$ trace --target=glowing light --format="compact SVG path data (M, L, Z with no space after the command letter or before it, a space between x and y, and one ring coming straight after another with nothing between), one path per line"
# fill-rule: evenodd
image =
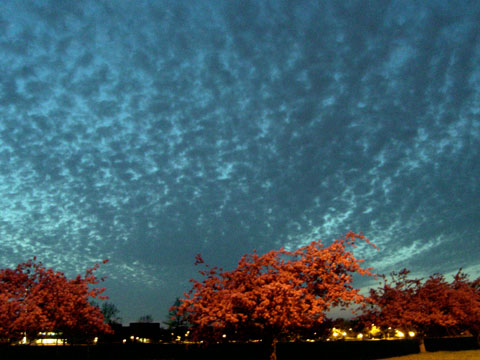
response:
M38 335L43 337L34 340L34 344L41 345L62 345L64 344L66 340L62 338L61 337L61 332L60 334L55 332L39 332ZM29 341L28 340L25 336L23 340L22 338L22 343L26 343Z
M396 330L396 336L402 338L406 337L405 336L405 335L402 331Z
M52 338L45 338L43 339L39 339L35 340L35 343L38 345L60 345L63 343L62 339Z
M335 338L333 339L338 339L345 338L347 336L347 332L341 329L338 329L334 327L331 330L331 337Z
M363 339L364 335L361 333L360 332L357 336L357 339L361 339L359 340Z
M375 337L381 334L381 329L373 324L372 324L371 328L369 332L371 336Z
M414 337L415 336L415 332L411 331L407 334L411 337Z

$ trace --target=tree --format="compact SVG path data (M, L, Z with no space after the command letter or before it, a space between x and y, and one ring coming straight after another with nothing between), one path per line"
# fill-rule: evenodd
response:
M90 304L89 298L105 299L107 297L100 295L106 290L102 288L92 288L88 286L98 284L101 279L97 279L93 272L98 269L99 264L87 269L84 276L78 275L73 279L67 279L63 273L55 272L52 268L47 269L34 258L18 265L13 269L0 269L0 338L4 341L11 342L16 341L26 335L28 339L33 339L42 331L52 331L61 332L65 336L70 337L88 334L92 335L110 331L109 325L103 323L104 317L98 308Z
M179 339L186 336L189 336L188 328L189 330L190 325L187 320L187 315L180 315L178 312L178 308L181 304L180 298L176 298L175 302L171 307L169 311L168 318L164 323L169 331L170 336L170 340Z
M450 284L451 290L452 288L450 301L452 314L457 320L457 331L463 331L467 330L479 340L480 340L480 277L473 281L470 281L468 275L464 273L460 269L454 277L453 282Z
M153 317L149 314L141 316L138 320L138 322L143 323L153 323Z
M373 323L378 326L397 328L405 333L413 329L420 340L421 350L425 350L423 340L425 336L438 336L456 333L467 330L478 336L480 328L480 291L478 287L480 278L472 282L468 280L468 276L459 270L450 284L442 274L434 274L426 280L408 278L409 272L406 268L398 273L392 272L390 282L383 276L384 282L383 287L370 290L370 296L367 301L367 306L360 318L366 323Z
M295 251L279 250L271 251L261 256L256 253L243 255L235 270L224 272L220 268L207 266L199 254L196 258L196 265L205 264L205 269L198 272L205 278L201 281L192 279L193 287L175 308L179 316L186 316L187 320L192 326L192 335L197 338L218 339L228 332L232 333L244 331L257 332L270 347L270 359L276 359L276 343L285 336L294 332L300 328L308 328L325 322L327 311L332 307L346 307L352 303L361 303L364 298L352 285L353 274L372 275L371 268L361 268L362 260L356 259L351 251L347 251L347 246L355 247L355 240L362 239L368 243L368 239L361 235L349 231L343 239L338 239L326 247L319 241L315 241Z
M105 302L101 304L100 310L104 316L104 320L107 324L111 325L114 324L118 324L121 322L121 318L118 315L120 312L116 305L110 302Z
M176 299L173 305L170 309L168 316L168 320L163 323L168 326L167 327L169 330L184 329L188 327L189 325L185 315L179 315L178 312L178 307L180 306L181 302L179 298L176 298Z

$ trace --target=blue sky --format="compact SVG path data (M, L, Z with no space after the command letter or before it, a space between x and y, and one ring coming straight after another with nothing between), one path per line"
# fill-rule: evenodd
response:
M262 252L283 247L293 249L319 238L328 243L350 230L363 233L379 246L379 252L360 247L356 253L381 274L407 267L420 277L436 272L451 273L462 267L473 276L480 276L480 160L480 33L478 29L479 1L277 1L3 1L0 8L0 267L12 266L35 255L46 265L73 275L106 258L111 259L99 272L106 276L109 299L118 306L125 324L149 313L158 321L165 321L169 305L191 287L188 280L195 275L194 256L200 252L208 263L232 269L242 255L255 249Z

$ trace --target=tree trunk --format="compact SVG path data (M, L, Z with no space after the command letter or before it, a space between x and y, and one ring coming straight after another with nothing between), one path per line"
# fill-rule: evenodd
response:
M277 360L276 347L277 347L278 339L274 337L267 337L269 338L265 339L265 343L267 344L269 356L269 360Z
M470 331L472 335L475 339L478 347L480 347L480 332L478 331Z
M426 351L424 340L424 337L423 336L419 338L419 343L420 353L425 353Z

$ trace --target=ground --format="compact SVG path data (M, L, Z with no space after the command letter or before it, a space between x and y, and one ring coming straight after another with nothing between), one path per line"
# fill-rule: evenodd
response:
M480 350L471 350L467 351L449 351L429 352L418 354L404 356L398 357L388 358L388 360L480 360Z

